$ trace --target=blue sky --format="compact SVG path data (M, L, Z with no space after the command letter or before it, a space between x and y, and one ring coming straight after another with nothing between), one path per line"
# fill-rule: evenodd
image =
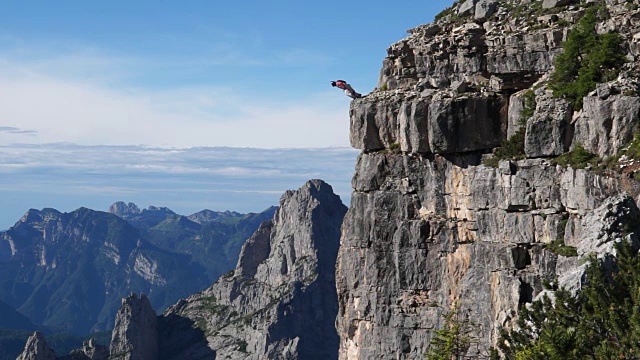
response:
M0 4L0 146L10 149L13 144L71 144L79 146L137 146L169 149L199 147L301 148L348 147L348 98L328 85L330 80L340 78L348 80L358 92L366 93L375 87L382 61L390 44L406 36L406 29L428 22L452 1L411 1L395 4L384 1L232 1L77 1L31 2L4 0ZM0 169L10 181L12 166L0 164ZM52 200L49 206L56 207L58 203Z

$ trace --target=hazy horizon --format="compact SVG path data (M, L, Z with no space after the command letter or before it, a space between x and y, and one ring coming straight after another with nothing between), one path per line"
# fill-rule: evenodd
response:
M84 146L72 144L14 145L0 147L0 175L4 179L0 186L0 195L4 205L0 210L0 229L7 230L30 208L52 208L66 212L82 207L105 211L116 201L134 202L141 208L152 206L167 207L182 215L188 215L204 209L218 211L259 212L277 203L284 191L297 189L310 179L319 178L330 184L348 207L351 191L351 180L358 151L350 148L272 149L214 147L186 148L161 148L138 146Z

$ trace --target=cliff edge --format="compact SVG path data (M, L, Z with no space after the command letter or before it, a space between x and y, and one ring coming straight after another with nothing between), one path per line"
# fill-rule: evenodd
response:
M531 302L543 289L543 282L554 282L576 291L582 284L584 264L588 255L606 256L612 252L612 243L624 239L635 240L638 224L637 181L633 179L635 161L624 156L640 128L638 48L638 1L515 1L470 0L457 2L438 16L435 22L410 29L408 37L390 46L381 71L377 90L351 103L351 144L362 151L357 161L351 205L344 221L336 275L340 308L337 321L341 359L412 359L424 356L435 331L443 326L443 316L455 306L476 325L478 343L468 355L482 358L498 338L500 329L511 327L521 305ZM582 79L576 70L574 83L588 82L592 88L568 88L556 70L573 54L562 46L577 39L573 29L587 28L593 23L590 36L615 39L614 56L616 62L597 69L607 77ZM577 163L574 154L582 154L591 162Z

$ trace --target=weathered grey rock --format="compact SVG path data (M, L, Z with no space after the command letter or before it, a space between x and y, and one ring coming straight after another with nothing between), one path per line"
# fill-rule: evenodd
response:
M475 20L481 21L485 21L495 13L499 4L497 0L479 0L475 6L475 12L474 16Z
M418 26L414 28L407 30L408 33L413 34L419 34L422 36L432 36L437 34L441 31L441 27L438 25L434 23L429 23L431 24L426 24Z
M633 139L634 135L640 130L640 98L635 96L611 95L603 99L599 96L588 96L583 99L583 110L575 125L574 144L580 143L585 149L602 157L614 155Z
M542 4L542 8L544 9L548 9L567 5L572 2L570 1L572 0L543 0Z
M572 270L574 265L543 249L543 244L564 238L567 219L583 217L600 206L618 191L619 182L615 179L602 177L585 170L555 167L542 159L528 159L510 163L503 161L498 169L477 166L479 157L474 154L432 158L387 153L361 154L357 163L351 206L345 218L337 272L337 287L341 306L337 323L341 338L340 358L345 359L366 359L392 356L399 359L417 358L425 353L434 330L441 326L442 315L454 301L480 326L477 335L486 350L498 336L499 329L516 318L519 304L530 302L542 289L542 281ZM567 244L571 234L567 232Z
M520 121L521 122L522 113L525 107L525 94L531 90L526 89L515 93L510 96L509 101L508 116L507 135L507 139L514 135L521 127Z
M74 350L67 356L61 358L61 360L109 360L109 350L108 348L97 343L94 339L90 339L83 342L82 348Z
M421 97L414 94L404 94L392 97L384 96L371 96L353 101L351 105L351 133L350 137L352 146L367 151L383 150L397 144L403 152L425 153L430 152L441 154L456 153L490 149L499 145L504 136L502 130L506 125L506 111L501 111L506 105L506 100L497 96L479 96L475 95L455 97L450 97L450 93L438 94L432 97Z
M474 10L475 10L475 6L478 1L479 0L467 0L460 4L457 11L458 16L467 16L473 14Z
M442 317L455 303L477 326L480 352L486 351L498 338L499 329L513 325L520 307L541 294L543 280L558 279L572 289L579 288L583 262L587 252L609 257L612 243L623 238L616 226L637 224L635 205L628 196L621 196L622 188L640 192L634 180L552 165L550 160L579 142L598 154L613 154L629 141L637 129L637 74L640 68L634 60L640 53L639 36L634 38L639 11L627 8L622 1L603 1L611 17L596 28L599 33L615 30L622 34L630 60L612 86L602 84L586 98L583 113L574 117L571 105L539 87L548 80L569 29L562 23L575 23L585 12L575 7L560 8L537 18L516 18L508 6L524 8L533 1L503 1L491 16L472 13L482 5L476 1L464 1L455 8L460 18L441 17L436 22L440 30L427 36L418 31L390 46L381 71L379 83L388 85L387 96L369 95L367 99L354 102L351 114L352 145L365 151L359 157L352 183L354 191L343 226L336 276L340 308L337 324L341 338L340 359L411 359L424 357L435 330L442 326ZM523 115L525 93L535 90L536 108L525 124L525 160L499 162L497 170L479 164L495 144L518 131ZM578 248L578 257L564 257L550 252L547 244L560 240ZM478 104L494 96L499 100L486 117ZM545 1L545 9L568 5L569 1ZM415 103L424 103L417 118L409 111ZM468 85L463 97L457 90L462 81ZM402 152L373 150L389 149L396 142ZM472 349L468 358L478 357ZM490 124L500 124L489 132ZM358 108L366 104L366 112Z
M555 98L550 91L544 92L539 91L536 97L536 107L535 114L527 121L527 125L525 137L525 152L528 157L536 157L560 155L567 151L571 143L570 132L568 131L572 114L572 110L570 105L566 100Z
M507 120L501 117L501 108L504 104L499 98L483 97L463 97L454 99L434 96L429 107L428 130L429 143L431 151L438 154L466 152L492 148L499 145L503 137L501 133L502 126Z
M253 277L256 273L258 266L269 257L270 249L270 237L273 225L272 221L264 221L260 226L256 232L246 241L241 250L235 272L236 276Z
M463 93L466 91L467 87L467 83L464 81L456 80L458 81L453 81L451 84L451 88L452 90L457 92L458 93Z
M128 297L123 299L121 307L117 313L110 346L110 359L115 360L153 360L158 358L158 337L157 316L145 294L141 294L139 299L134 293Z
M28 338L27 342L23 351L16 360L57 360L54 351L48 346L46 341L42 333L36 331Z
M209 359L213 357L231 359L337 359L339 339L335 329L335 319L338 309L335 281L335 265L340 235L340 228L346 209L329 185L319 180L312 180L296 191L287 191L281 199L279 208L270 224L264 224L245 245L235 271L221 278L212 286L204 291L178 303L165 312L161 320L161 336L162 352L166 359Z
M581 289L584 284L587 262L585 258L592 256L602 259L609 257L615 257L616 253L614 245L622 240L633 242L637 247L638 239L635 234L640 224L640 211L630 194L625 193L607 199L604 203L581 219L576 220L580 223L565 237L565 244L576 247L578 253L578 257L566 259L563 269L558 270L558 285L575 293Z

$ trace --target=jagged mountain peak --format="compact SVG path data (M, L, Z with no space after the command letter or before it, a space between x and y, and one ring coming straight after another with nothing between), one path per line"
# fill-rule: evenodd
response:
M108 208L108 212L115 214L119 216L127 214L127 215L132 214L137 214L142 213L140 209L135 203L131 202L127 203L120 201L114 203Z
M41 222L48 218L57 217L61 215L62 213L55 209L51 208L43 208L42 210L30 209L24 214L16 225L19 223L34 223Z
M148 293L155 308L162 310L180 298L208 286L223 273L233 269L242 244L259 225L261 221L272 218L274 210L234 217L229 222L214 222L202 225L165 209L143 210L126 220L112 213L80 208L65 214L53 209L31 210L14 226L0 233L0 298L30 318L36 326L47 326L65 329L74 333L102 330L112 326L114 314L120 304L120 297L132 291Z
M36 331L28 339L23 352L16 360L57 360L54 352L48 345L44 336L40 331Z
M110 359L116 360L157 359L158 353L157 317L148 298L142 293L139 298L134 293L122 299L122 304L116 316L115 324L110 347Z
M340 228L346 207L328 184L320 180L311 180L297 190L288 191L281 197L280 206L270 221L265 221L244 245L235 270L222 277L208 289L179 302L165 312L161 324L161 352L173 352L171 359L185 358L185 353L199 347L204 354L209 347L217 356L238 359L284 358L327 359L336 358L338 344L334 324L334 316L337 312L334 275L335 261L339 244ZM198 324L207 342L196 336L189 340L167 328L184 328L189 323Z

